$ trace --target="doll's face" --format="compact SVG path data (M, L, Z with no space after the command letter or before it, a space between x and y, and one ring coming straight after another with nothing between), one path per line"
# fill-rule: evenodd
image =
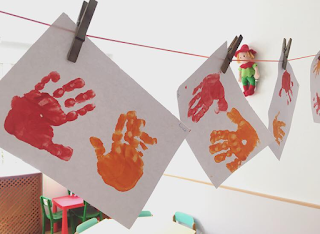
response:
M249 54L250 53L244 52L240 52L238 55L239 60L250 60L251 58ZM244 64L250 62L248 61L240 61L240 64Z

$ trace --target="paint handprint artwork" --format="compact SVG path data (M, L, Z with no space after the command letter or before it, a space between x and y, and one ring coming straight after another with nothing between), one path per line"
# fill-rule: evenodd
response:
M228 104L225 99L225 95L224 88L220 80L220 74L216 73L214 74L210 74L204 78L202 82L194 89L192 95L195 95L189 103L188 117L191 117L193 122L198 122L205 114L209 109L215 100L217 100L217 105L215 108L215 113L219 113L221 111L226 111L228 108Z
M119 118L112 137L113 142L110 153L105 154L106 151L102 142L98 137L91 137L90 141L95 150L98 161L97 166L98 172L106 184L110 185L119 191L124 192L133 189L143 174L144 163L142 159L143 153L138 150L139 144L144 151L148 149L146 145L152 145L157 144L157 138L152 138L146 133L141 131L140 128L145 126L146 122L142 119L138 119L135 111L130 111L126 114L121 114ZM126 131L124 136L122 132L126 125ZM121 142L124 138L125 143Z
M51 95L45 92L41 92L47 83L51 81L55 83L60 80L60 76L58 72L53 71L42 79L39 83L35 85L35 88L21 97L17 96L12 97L11 108L5 120L4 127L9 134L13 135L18 139L31 145L41 150L44 150L64 161L69 161L73 153L73 149L71 147L60 144L53 143L54 131L54 127L60 126L68 122L76 120L79 115L83 117L86 113L94 110L95 106L94 104L89 104L78 110L65 113L62 109L60 104L57 99L62 97L66 92L70 92L76 89L82 89L85 85L83 78L76 78L55 91ZM87 92L81 93L74 98L70 98L65 101L65 107L69 108L74 106L77 103L82 103L95 97L95 94L93 90L88 90Z
M316 114L319 115L320 105L320 98L318 94L319 93L316 93L316 97L313 98L314 103L313 107L316 111Z
M315 73L315 77L319 75L320 73L320 57L319 55L318 60L314 67L313 73Z
M287 101L287 105L289 105L289 103L290 103L292 99L291 100L291 95L293 95L293 93L292 89L293 83L291 79L290 73L289 73L286 71L285 71L282 76L282 86L279 92L279 96L281 97L282 91L283 89L288 97Z
M220 131L212 131L210 140L212 144L209 148L210 153L214 155L214 159L216 163L220 163L225 161L226 157L231 157L233 154L236 158L231 162L226 164L226 166L232 173L238 169L241 165L243 161L245 161L250 154L260 142L258 135L256 131L251 125L248 121L243 118L237 109L233 108L227 114L228 118L235 124L237 125L237 130L235 131L224 130Z
M282 121L278 120L278 117L280 113L279 111L278 113L275 117L273 121L273 134L276 141L279 146L282 141L284 136L285 136L285 132L283 131L282 127L284 127L287 125Z

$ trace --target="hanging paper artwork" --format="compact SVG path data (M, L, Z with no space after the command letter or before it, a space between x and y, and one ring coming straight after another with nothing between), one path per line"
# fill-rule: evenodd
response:
M225 74L220 73L220 68L227 53L227 46L225 42L210 58L178 88L178 98L180 118L191 130L187 138L187 141L198 160L212 182L217 187L227 179L230 175L247 162L268 145L273 139L270 133L250 106L244 96L230 68Z
M310 73L310 80L311 100L311 106L313 117L314 122L319 123L320 123L320 76L320 52L318 52L318 53L315 57L312 63Z
M128 228L132 225L146 203L176 151L189 132L187 128L101 51L87 38L83 44L76 63L68 62L67 57L73 38L76 25L63 13L58 19L27 52L0 82L0 147L20 158L49 176L97 208Z
M276 82L273 97L269 109L268 113L269 121L269 129L273 134L274 138L274 142L270 144L270 148L278 159L280 160L282 153L284 147L290 130L292 120L297 98L299 87L299 85L294 74L291 66L289 62L287 64L287 68L285 71L282 67L282 61L278 65L278 77ZM280 61L284 60L281 56Z

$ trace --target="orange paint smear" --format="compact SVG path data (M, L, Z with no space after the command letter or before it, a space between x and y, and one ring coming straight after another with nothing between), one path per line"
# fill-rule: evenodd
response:
M315 64L313 72L314 74L315 72L317 77L320 73L320 61L318 58L318 62Z
M145 120L137 118L135 111L130 111L126 114L121 114L118 120L112 139L113 141L111 151L105 155L106 151L101 140L95 137L91 137L90 141L95 150L98 161L97 166L98 171L105 183L113 187L119 191L124 192L133 189L143 174L143 169L144 163L142 159L143 153L137 150L139 144L144 151L148 149L146 145L152 145L157 144L157 138L152 138L146 133L139 130L146 124ZM122 132L125 125L127 130L123 136ZM123 140L128 143L122 143L122 138Z
M283 139L284 135L285 137L285 133L281 128L286 126L286 124L282 121L280 121L277 119L280 113L279 111L278 113L275 117L273 121L273 133L276 141L279 146L280 144L280 143Z
M231 111L227 113L228 118L239 127L237 128L236 132L227 130L219 131L212 131L210 140L212 144L208 147L211 154L215 154L214 159L216 163L220 163L225 161L226 157L230 157L235 154L236 158L231 162L226 164L226 166L232 173L238 169L241 166L242 162L246 160L249 155L254 149L260 141L257 133L250 123L243 118L237 109L233 108Z

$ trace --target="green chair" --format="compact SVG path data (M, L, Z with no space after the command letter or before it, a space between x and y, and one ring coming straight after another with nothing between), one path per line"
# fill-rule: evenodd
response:
M69 196L74 195L76 194L72 192L73 191L68 190L68 194Z
M188 227L196 231L196 225L193 217L187 214L180 212L176 212L174 216L173 217L173 221L187 226Z
M91 218L93 219L90 219L77 226L76 231L76 233L74 234L78 234L86 230L99 222L98 221L96 218Z
M151 212L149 211L141 211L141 214L140 212L139 217L149 217L153 216Z
M62 211L56 212L57 213L52 213L52 203L51 199L47 198L43 196L40 196L40 200L42 212L42 234L45 234L45 223L46 219L49 219L50 221L50 228L51 234L53 234L53 224L58 222L62 220ZM72 230L74 230L74 224L71 219L71 222ZM46 211L45 207L47 207L47 210L49 211ZM69 218L69 214L68 212L68 216Z
M84 201L84 207L77 208L75 209L71 209L72 214L77 218L84 222L89 219L94 218L95 218L99 217L100 221L103 219L102 214L102 212L98 210L94 207L89 204L88 202Z

